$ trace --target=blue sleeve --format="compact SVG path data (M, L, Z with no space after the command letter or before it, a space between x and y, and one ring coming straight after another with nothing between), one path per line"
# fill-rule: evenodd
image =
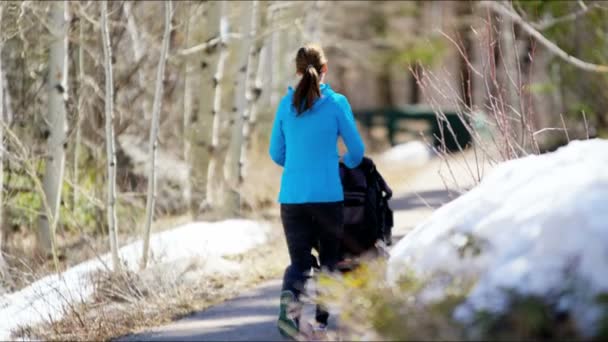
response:
M284 102L286 101L281 101L277 109L275 117L271 134L269 152L271 159L280 166L284 166L285 160L285 140L284 133L282 127L282 112L284 109Z
M349 168L355 168L360 164L364 155L364 145L358 131L350 105L345 97L341 96L336 101L340 110L338 112L338 125L339 133L343 140L347 148L347 152L343 157L344 164Z

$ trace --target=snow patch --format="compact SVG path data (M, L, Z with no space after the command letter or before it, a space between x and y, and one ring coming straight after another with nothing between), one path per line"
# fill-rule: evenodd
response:
M203 273L228 272L238 272L238 265L220 257L242 253L267 241L270 226L255 221L234 219L213 223L199 222L189 223L168 231L152 234L150 242L150 249L153 253L151 258L155 262L149 267L159 267L179 272L179 265L187 264L193 260L202 262L201 268ZM0 340L9 340L11 331L19 327L38 323L50 319L56 320L62 317L64 309L71 304L86 300L93 292L93 285L89 279L95 272L111 267L111 256L106 254L98 258L81 263L59 274L47 276L16 292L0 296ZM130 270L134 271L138 269L142 251L142 240L123 246L119 251L123 264Z
M392 164L408 164L412 166L421 166L427 163L432 158L432 152L428 146L422 142L418 141L413 141L397 145L386 151L380 156L381 160L384 162Z
M477 281L466 302L456 310L455 317L467 322L476 310L502 311L507 303L505 289L512 289L521 294L545 296L573 289L572 296L563 299L559 306L572 311L581 331L590 333L601 312L595 303L595 296L608 291L608 141L595 139L586 141L575 141L553 153L522 158L500 164L474 189L442 207L399 242L391 252L387 273L388 281L395 282L408 268L421 276L444 272L456 276L471 277Z

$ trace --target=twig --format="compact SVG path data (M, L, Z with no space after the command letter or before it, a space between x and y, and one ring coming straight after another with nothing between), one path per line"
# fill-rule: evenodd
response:
M587 121L585 112L583 109L582 114L583 117L585 128L587 141L588 140L590 139L589 130L588 122Z
M568 143L570 142L570 139L568 131L562 114L560 114L560 117L563 127Z
M541 31L545 30L554 26L557 24L572 21L576 19L589 13L591 9L603 9L602 7L595 5L591 5L591 7L587 6L582 1L578 1L581 8L577 11L560 17L547 19L541 21L537 23L531 23L531 25L538 30Z
M185 56L199 52L207 49L221 42L221 38L218 34L218 36L204 43L199 44L189 48L183 49L178 51L177 54L181 56ZM229 33L227 38L234 39L238 39L242 38L242 34L234 33Z
M538 134L545 133L543 132L550 131L562 131L565 129L561 128L548 127L539 130L532 133L534 137L535 136Z

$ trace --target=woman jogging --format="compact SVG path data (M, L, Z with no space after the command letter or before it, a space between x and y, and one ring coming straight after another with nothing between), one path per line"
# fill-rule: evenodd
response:
M283 336L295 336L300 328L301 303L299 299L305 283L309 277L314 260L311 252L313 248L318 248L321 268L333 272L339 257L339 248L343 227L343 191L339 174L339 164L340 158L347 167L354 168L361 162L364 152L364 145L358 132L349 103L345 96L335 92L323 80L327 72L327 61L321 48L315 45L306 45L298 50L295 60L296 73L301 78L295 90L290 87L278 106L272 130L269 153L272 159L283 168L279 200L281 207L281 217L287 242L291 263L285 271L280 301L278 328ZM313 330L318 336L325 333L329 315L323 308L317 306L316 321L313 325ZM342 138L348 152L340 157L337 148L338 137Z

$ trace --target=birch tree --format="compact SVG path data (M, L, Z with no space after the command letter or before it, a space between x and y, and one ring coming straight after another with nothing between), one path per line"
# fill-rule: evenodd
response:
M107 0L101 1L101 31L103 44L105 76L105 124L106 146L107 171L108 175L107 180L107 195L106 208L113 268L116 271L120 270L120 261L118 253L118 245L117 238L118 226L116 210L116 158L115 137L113 123L113 103L114 99L113 88L112 55L108 24L108 19Z
M135 63L140 63L143 58L145 58L145 51L142 42L142 38L136 23L133 11L133 1L126 1L123 7L124 14L127 19L127 23L126 28L132 43L131 45L135 59ZM143 118L146 120L150 120L149 109L149 100L145 93L141 98L140 104ZM142 89L146 89L146 81L145 76L142 72L138 72L137 75L138 86Z
M184 132L183 147L183 157L188 167L188 178L185 185L184 194L189 212L193 213L194 211L192 207L192 185L191 180L192 166L190 153L192 144L191 138L189 132L190 121L193 114L193 99L192 92L194 87L193 76L194 70L192 61L188 58L184 61L183 70L184 71L183 102L182 131ZM184 15L188 18L185 22L185 41L187 46L191 45L193 40L192 27L194 27L194 18L201 20L192 13L193 7L190 3L189 5L184 7Z
M39 246L42 251L47 254L54 251L54 236L59 217L59 209L61 201L61 194L65 165L65 150L67 143L67 125L66 114L68 63L68 8L67 1L55 1L50 3L50 13L49 28L52 38L49 54L47 86L48 96L48 107L47 122L48 128L46 165L43 180L43 187L47 205L49 206L48 210L43 209L39 221Z
M283 32L280 28L273 30L271 37L271 72L271 79L270 81L271 85L270 102L271 108L276 108L278 104L281 94L281 81L283 80L282 67L282 54L281 54L283 47L281 36ZM275 9L271 11L270 18L273 27L278 25L280 22L280 13L281 9Z
M267 21L267 14L266 16L267 5L267 1L260 1L258 10L259 22L259 29L256 29L257 36L250 52L250 59L248 67L247 90L246 96L247 102L246 107L247 111L244 117L243 130L243 141L240 154L240 165L239 182L243 182L247 175L248 167L248 154L250 150L251 142L254 131L256 125L259 101L264 90L263 87L265 79L265 69L268 47L265 46L267 39L261 35L265 32Z
M220 185L218 183L218 177L221 173L221 168L219 167L220 148L219 150L221 128L220 125L222 118L222 104L223 82L226 61L228 57L229 31L229 22L227 10L227 2L221 0L219 32L219 47L220 51L213 83L215 89L213 101L212 115L213 119L209 161L207 173L206 194L206 206L212 208L216 206L218 202L217 195L217 190Z
M151 226L154 217L154 213L156 194L156 155L158 143L159 118L162 105L163 87L165 68L171 30L172 5L170 0L164 2L165 12L165 26L162 40L161 53L157 71L157 75L152 115L149 145L149 168L147 197L146 214L146 222L144 230L143 243L143 253L141 267L144 268L147 266Z
M236 90L234 98L233 113L233 121L230 143L225 160L224 169L225 180L228 187L227 197L224 204L226 211L232 214L237 214L240 206L240 197L238 191L238 187L240 183L240 178L241 160L240 155L243 142L243 128L246 116L248 116L247 99L247 94L248 78L252 75L247 69L255 69L253 66L256 61L254 56L258 52L252 42L256 37L258 23L259 1L255 0L254 2L245 2L241 17L243 25L241 29L242 39L235 41L234 51L238 54L237 61L238 72L236 80Z
M5 152L4 143L4 119L5 115L4 110L4 81L2 63L2 57L3 39L0 35L0 275L4 279L6 279L7 266L3 254L4 248L3 250L4 216L3 192L2 190L4 186L4 150ZM0 4L0 27L2 27L3 4Z
M252 7L251 30L251 38L253 41L250 45L247 60L247 73L245 81L245 91L243 95L239 95L239 101L244 101L243 106L238 100L236 107L239 111L236 123L232 136L232 148L230 152L234 157L230 160L232 164L230 165L231 171L230 175L233 179L232 188L236 189L241 186L245 176L245 171L251 138L252 128L255 123L257 112L257 103L260 97L262 90L262 79L259 77L265 61L263 56L265 39L261 34L266 28L266 17L265 12L267 5L267 1L255 1Z
M220 42L220 12L223 5L216 1L211 1L204 4L202 19L193 16L192 20L197 20L201 25L203 46L200 50L199 60L200 70L200 90L198 98L198 113L192 113L192 118L186 118L188 125L186 136L189 141L189 182L191 189L190 208L192 213L197 213L206 196L206 189L209 165L210 145L214 116L214 94L217 82L215 75L219 60L220 50L225 49Z
M78 80L79 86L78 93L77 116L77 121L75 125L75 138L73 154L73 160L72 164L73 169L72 173L73 177L72 198L73 210L75 211L78 200L78 190L76 186L78 184L79 176L79 158L82 139L82 134L81 125L83 116L84 90L84 86L85 82L84 77L84 27L86 21L81 19L79 22L79 38L78 61ZM86 9L82 8L79 10L83 11Z

